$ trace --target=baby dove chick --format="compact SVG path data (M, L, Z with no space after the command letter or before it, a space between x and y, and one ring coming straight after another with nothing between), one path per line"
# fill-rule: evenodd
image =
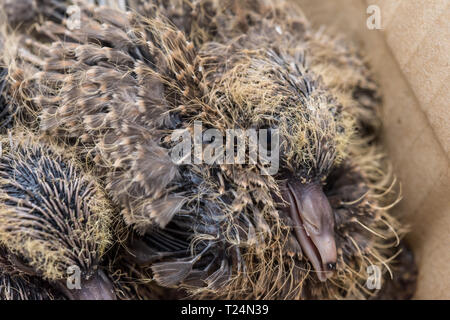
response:
M412 296L415 280L415 265L395 264L405 228L388 210L396 201L388 203L395 182L384 168L383 157L377 142L379 95L367 64L356 51L342 41L314 31L298 8L282 1L206 1L141 2L143 16L102 7L80 6L80 28L70 28L65 21L44 20L36 26L32 36L24 36L8 76L11 88L27 88L16 95L18 102L27 101L30 109L38 115L39 129L50 138L77 148L80 157L91 161L113 200L120 206L124 220L138 232L129 242L130 262L151 268L152 276L161 286L183 288L194 297L221 298L374 298L378 291L365 287L371 268L378 268L385 286L396 273L413 275L397 290L406 290L404 297ZM278 131L279 151L270 136L264 136L259 147L279 156L278 168L272 173L266 161L235 163L216 161L175 162L170 155L177 146L174 133L194 133L196 120L206 129L216 129L225 137L228 129ZM200 154L194 142L193 152L200 160L219 141L203 135Z

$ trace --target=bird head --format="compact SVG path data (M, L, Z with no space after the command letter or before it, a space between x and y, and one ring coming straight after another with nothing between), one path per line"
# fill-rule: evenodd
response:
M204 61L215 66L215 70L228 70L222 74L216 74L211 70L207 77L211 87L217 90L213 106L217 107L217 113L202 112L202 120L217 129L218 124L223 132L230 128L268 130L266 135L259 135L259 150L268 157L263 155L258 163L224 166L220 167L229 182L236 185L235 192L245 192L251 198L252 181L244 181L246 177L260 175L258 191L269 195L283 222L289 225L299 245L297 255L305 257L311 264L320 281L325 281L336 271L337 251L335 231L335 213L324 190L329 180L330 173L341 164L347 155L349 142L353 134L354 120L322 84L307 71L301 56L297 62L291 55L273 50L239 50L236 44L236 52L219 45L210 45L204 51ZM228 65L222 69L217 67L223 61L227 61ZM267 157L277 164L267 163ZM219 114L223 119L212 119ZM210 62L213 55L215 64ZM238 184L244 184L244 190Z

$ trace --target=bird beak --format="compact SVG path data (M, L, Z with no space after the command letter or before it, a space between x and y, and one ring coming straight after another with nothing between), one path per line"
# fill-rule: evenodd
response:
M313 266L320 281L324 282L333 275L333 272L336 268L337 255L334 231L334 214L327 198L319 184L303 184L296 182L288 182L287 189L285 193L285 197L289 204L289 213L294 222L294 228L297 239L303 251Z
M88 279L83 279L80 284L81 289L68 289L65 279L63 282L59 282L59 288L64 292L68 299L73 300L116 300L116 296L115 294L113 285L111 281L102 270L98 270L97 272Z

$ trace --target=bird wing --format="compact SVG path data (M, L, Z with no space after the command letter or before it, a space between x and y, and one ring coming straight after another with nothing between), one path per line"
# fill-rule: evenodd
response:
M94 162L98 174L104 177L110 196L122 207L125 220L141 232L153 224L165 226L181 206L180 195L167 193L167 188L178 175L177 167L171 160L167 149L161 145L165 130L177 127L177 118L173 110L203 94L198 85L200 75L194 68L195 51L193 44L188 42L183 34L159 15L149 20L133 13L126 13L109 8L94 8L80 5L78 26L74 28L69 22L70 18L57 21L43 17L43 21L36 24L28 35L19 39L14 63L10 63L9 74L12 94L16 98L16 108L26 105L29 113L39 116L38 124L41 131L63 142L77 145L81 155Z

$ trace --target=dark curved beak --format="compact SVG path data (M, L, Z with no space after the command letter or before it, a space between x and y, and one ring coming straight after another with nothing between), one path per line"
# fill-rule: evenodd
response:
M334 214L329 202L320 185L315 183L305 184L290 181L287 185L284 195L285 199L289 204L289 213L294 222L294 228L297 239L304 253L314 268L320 281L324 282L333 275L333 272L336 268L337 254L334 230Z
M116 300L116 296L112 282L102 270L99 270L88 279L83 279L80 284L81 289L68 289L65 280L58 283L60 289L64 292L68 299L73 300Z

